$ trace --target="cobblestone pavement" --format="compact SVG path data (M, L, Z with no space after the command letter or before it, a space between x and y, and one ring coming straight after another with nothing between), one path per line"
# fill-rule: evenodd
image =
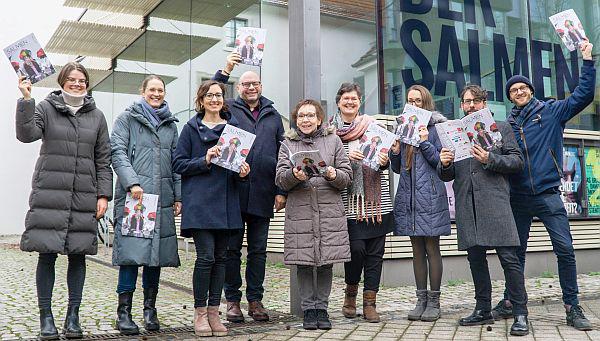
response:
M558 278L531 278L526 280L530 304L531 333L528 337L518 338L507 337L511 321L501 321L489 327L458 327L456 321L459 316L469 313L473 305L473 286L471 282L454 281L443 286L442 291L443 318L434 323L408 321L405 316L415 303L414 287L382 288L378 296L378 309L382 314L382 322L374 324L364 322L361 318L351 320L343 318L340 311L343 299L343 279L335 277L330 303L330 311L335 327L329 331L304 331L301 327L301 320L287 314L289 303L289 270L282 266L270 264L268 268L265 284L265 305L271 312L272 321L268 323L247 323L230 326L230 336L218 340L332 340L337 339L360 340L592 340L600 340L600 274L595 273L579 276L582 305L596 330L589 332L579 332L565 325L564 309L559 301L561 296ZM35 283L35 270L37 262L37 253L26 253L18 250L18 236L0 236L0 340L35 339L39 327ZM109 266L111 251L100 248L98 256L88 257L87 274L80 317L87 339L124 339L113 328L116 304L117 269ZM186 260L183 251L181 255L182 264L180 268L163 268L157 306L163 330L159 333L145 333L132 340L195 340L192 327L193 301L191 290L194 253ZM66 257L59 257L57 261L53 311L57 326L61 325L66 311L67 293L66 280ZM142 318L142 295L139 289L134 298L133 318L141 324ZM494 301L500 298L504 281L493 281Z

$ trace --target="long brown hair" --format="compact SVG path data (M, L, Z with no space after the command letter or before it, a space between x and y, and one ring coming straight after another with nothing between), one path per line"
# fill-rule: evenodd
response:
M407 96L406 100L408 101L408 95L411 91L415 90L421 93L422 104L421 108L430 111L435 111L435 105L431 94L428 89L421 85L415 84L408 88L406 92L406 96ZM405 156L406 170L410 170L412 167L412 162L414 154L415 147L411 145L407 145L405 149Z

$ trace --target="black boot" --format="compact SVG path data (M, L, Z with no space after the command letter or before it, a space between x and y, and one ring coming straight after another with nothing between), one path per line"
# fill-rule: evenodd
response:
M490 311L486 311L480 310L475 309L471 315L459 319L459 325L464 326L470 326L488 324L494 324L494 320L492 315Z
M160 329L160 325L157 316L157 311L155 305L158 290L157 286L153 288L144 288L144 307L143 312L145 327L146 331L155 331Z
M40 331L39 340L55 340L59 338L58 332L55 326L54 320L51 308L40 308Z
M328 330L332 328L332 325L328 314L326 309L316 309L317 323L318 330L319 329L324 330Z
M119 294L118 301L116 328L118 330L124 335L134 335L139 334L139 329L137 325L133 322L131 313L132 305L133 292L127 292Z
M83 334L82 330L80 326L78 312L79 314L79 305L69 305L63 328L63 333L67 339L71 339L82 338Z
M318 328L317 321L317 310L315 309L309 309L304 311L303 328L306 330L315 330Z
M516 336L524 336L529 334L528 320L526 315L515 315L514 318L514 322L511 327L510 334Z

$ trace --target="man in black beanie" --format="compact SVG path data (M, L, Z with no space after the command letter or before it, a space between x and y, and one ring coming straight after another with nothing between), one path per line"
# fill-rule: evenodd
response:
M579 307L576 262L572 238L567 214L560 196L559 187L561 183L562 168L563 133L567 122L579 113L592 102L594 97L596 73L592 56L592 44L586 41L580 44L583 60L580 82L570 97L562 100L541 101L533 97L534 89L529 79L519 75L511 77L506 84L506 95L514 105L507 121L512 127L525 159L525 168L520 172L510 176L511 198L511 205L521 244L517 254L524 270L527 242L533 217L538 217L544 224L550 236L554 252L557 256L559 277L566 314L566 323L579 330L591 330L592 326ZM512 317L512 309L506 290L505 297L494 309L493 314L496 319Z

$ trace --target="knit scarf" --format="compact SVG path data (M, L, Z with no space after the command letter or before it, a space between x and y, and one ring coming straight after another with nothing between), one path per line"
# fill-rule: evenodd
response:
M159 108L155 108L150 105L144 98L142 98L135 102L140 105L144 116L151 124L155 128L157 128L163 120L171 116L170 108L165 100Z
M360 161L351 161L351 165L353 173L353 180L351 184L348 188L349 213L356 214L358 221L368 221L369 217L373 223L382 223L381 202L381 170L376 171L365 165ZM332 123L336 128L336 133L340 138L342 142L347 143L361 138L366 131L370 123L375 121L372 117L365 115L358 115L349 126L345 126L339 111L332 119ZM371 216L366 215L369 208L371 209Z

